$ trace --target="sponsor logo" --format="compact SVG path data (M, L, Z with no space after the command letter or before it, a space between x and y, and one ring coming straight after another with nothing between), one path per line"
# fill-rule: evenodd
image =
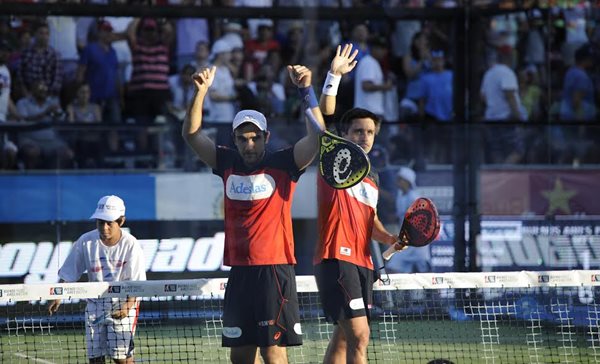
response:
M444 283L444 277L432 277L432 283L433 285L442 284Z
M177 290L177 284L165 284L164 288L164 292L176 292Z
M269 198L274 193L275 187L275 182L272 176L265 174L259 174L247 176L231 175L227 178L226 185L226 194L229 199L244 201L259 200Z
M591 276L591 282L600 282L600 274L595 274ZM1 295L1 290L0 292L0 297Z
M279 332L277 332L273 335L273 339L275 340L279 340L281 336L281 332L277 331Z
M376 209L378 198L378 190L370 184L364 181L352 187L345 190L352 197L361 203L369 206Z
M495 274L497 275L488 275L484 276L484 282L487 283L493 284L494 283L498 284L502 283L503 284L512 283L517 281L517 278L513 276L509 275Z
M52 295L62 295L63 293L63 287L51 287L50 290L49 294Z
M485 283L495 283L496 281L496 276L492 275L490 276L484 276L484 279Z
M224 336L228 338L237 338L241 337L242 333L242 332L241 328L237 327L223 327L222 334Z
M9 288L10 289L6 289L0 290L0 298L17 299L24 297L26 297L29 295L29 291L25 288L17 288L13 289Z
M363 309L366 307L362 298L356 298L351 300L350 299L349 306L352 310L358 310Z
M275 325L275 320L263 320L265 321L260 321L258 322L258 326L262 327L271 326Z
M136 293L140 293L144 292L144 287L140 285L134 284L129 284L127 285L122 287L118 287L120 288L120 292L116 292L114 293L132 294Z
M338 183L344 183L349 177L353 171L350 167L352 160L352 156L350 152L347 148L339 149L334 158L333 170L333 174L334 180Z
M328 84L324 87L327 89L329 89L333 87L333 85L332 84Z
M179 292L179 293L196 294L200 294L202 287L201 285L192 283L187 283L189 284L176 284L172 285L175 286L175 291Z
M224 232L218 232L211 236L196 238L189 237L174 239L138 239L149 262L148 267L149 272L188 272L229 270L229 267L223 266ZM72 242L66 241L58 244L54 244L47 242L33 243L11 242L5 244L0 247L0 255L8 264L0 264L0 278L23 277L19 282L32 283L56 283L56 266L60 266L72 247ZM107 259L90 261L90 272L102 274L102 266ZM129 263L122 261L121 265Z
M546 283L550 282L550 276L548 275L538 275L538 283Z
M496 240L500 239L508 241L516 242L520 242L523 236L522 229L522 224L523 225L521 221L482 221L481 225L482 233L485 232L485 236L487 239Z
M346 256L351 256L352 251L351 248L345 247L340 247L340 254Z
M108 289L108 293L121 293L121 286L109 286Z

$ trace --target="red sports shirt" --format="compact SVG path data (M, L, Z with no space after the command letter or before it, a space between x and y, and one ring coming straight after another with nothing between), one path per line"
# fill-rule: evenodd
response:
M370 244L378 197L377 178L373 175L369 175L359 184L348 189L338 190L331 187L319 176L317 184L318 192L318 223L319 239L314 258L314 264L318 264L324 259L338 259L371 269L373 268L369 244Z
M224 180L225 237L224 264L231 266L286 264L296 264L292 226L291 211L292 200L298 178L303 172L297 168L291 148L273 153L267 153L260 164L250 170L245 166L238 152L224 147L217 147L217 168L213 172Z

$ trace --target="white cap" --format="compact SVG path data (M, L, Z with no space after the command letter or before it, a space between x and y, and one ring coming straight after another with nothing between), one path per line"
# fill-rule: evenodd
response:
M213 44L211 50L211 58L213 58L218 54L232 51L232 49L231 45L227 42L221 39L217 39Z
M239 32L242 30L242 26L240 23L234 22L228 22L224 24L223 29L229 31Z
M98 202L96 212L89 219L97 219L107 221L114 221L121 217L125 215L125 206L123 200L117 196L111 195L102 197Z
M262 131L267 131L267 122L265 116L261 113L257 111L253 110L240 110L236 115L233 121L233 126L232 124L233 131L242 124L247 122L251 123L255 125Z
M398 170L397 175L397 177L401 178L409 182L412 188L416 188L416 173L410 168L406 167L402 167Z

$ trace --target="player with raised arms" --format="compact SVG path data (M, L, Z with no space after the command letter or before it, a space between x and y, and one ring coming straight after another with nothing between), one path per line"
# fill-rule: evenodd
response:
M77 282L86 270L89 282L110 282L138 280L146 280L144 255L141 246L135 237L121 229L125 221L125 205L122 199L113 195L101 197L91 218L96 220L96 229L83 234L73 245L58 274L62 282ZM86 307L86 332L87 354L90 363L104 363L107 355L117 364L134 363L134 341L138 312L138 301L134 296L125 299L113 298L88 299ZM62 300L58 299L50 302L48 309L50 316L58 311Z
M321 176L318 177L318 240L314 258L315 275L326 319L334 324L334 330L325 355L323 363L366 363L370 330L368 321L369 309L372 303L372 286L375 280L375 274L369 246L372 238L383 243L391 245L398 242L399 238L387 231L377 217L376 208L378 197L378 177L372 170L359 184L347 189L336 189L327 184ZM380 127L380 119L370 111L359 108L353 108L344 113L337 125L338 135L359 145L366 153L370 151ZM320 102L321 109L325 117L332 116L335 111L337 90L342 76L352 70L358 63L354 60L358 51L352 51L352 46L348 44L343 47L338 46L325 82Z
M287 66L291 81L297 86L302 98L307 101L307 107L318 120L319 126L307 120L307 135L301 138L293 147L272 153L265 149L270 137L265 116L256 110L242 110L234 118L232 126L235 149L216 145L202 130L202 110L205 97L214 79L215 67L205 69L192 76L197 90L183 125L182 135L201 160L213 169L213 173L222 178L224 186L225 232L224 264L231 266L225 293L223 319L222 346L231 348L230 358L233 363L250 363L259 362L258 351L266 363L287 363L286 346L302 345L302 337L294 267L296 263L292 230L291 207L296 184L300 176L316 155L318 147L318 133L324 126L318 103L311 86L311 71L303 66Z

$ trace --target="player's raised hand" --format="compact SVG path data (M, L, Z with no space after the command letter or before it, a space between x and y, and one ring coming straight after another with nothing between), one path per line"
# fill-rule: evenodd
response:
M337 46L335 55L331 62L330 71L332 74L341 76L352 71L358 62L355 59L359 51L357 50L352 51L352 44L345 44L343 48L339 45Z
M312 76L312 72L307 67L300 65L288 65L287 68L291 80L298 88L303 88L311 86Z
M206 68L192 75L192 78L197 89L199 93L206 94L207 90L212 84L214 80L216 70L216 66L212 66L211 68Z

